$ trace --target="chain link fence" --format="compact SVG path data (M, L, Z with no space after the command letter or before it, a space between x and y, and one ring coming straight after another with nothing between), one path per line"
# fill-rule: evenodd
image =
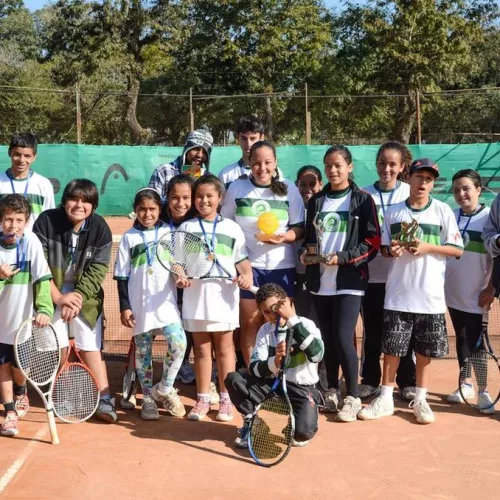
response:
M264 121L267 137L278 145L346 143L351 145L376 144L395 137L394 130L405 116L411 143L456 143L497 142L500 138L500 88L466 90L407 95L341 95L335 96L309 95L305 92L228 96L153 94L130 94L106 92L85 92L78 89L62 90L38 89L0 86L0 143L7 143L12 135L18 131L31 130L45 143L76 143L102 145L134 145L138 144L182 146L189 130L203 126L210 128L217 146L235 144L234 130L240 118L254 113ZM417 113L417 100L421 113Z

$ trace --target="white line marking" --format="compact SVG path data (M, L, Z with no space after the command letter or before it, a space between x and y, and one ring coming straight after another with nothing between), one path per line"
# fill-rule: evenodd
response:
M0 479L0 494L5 490L8 485L21 469L26 461L29 457L38 441L42 439L49 429L44 425L35 435L26 447L21 454L11 465L2 476Z

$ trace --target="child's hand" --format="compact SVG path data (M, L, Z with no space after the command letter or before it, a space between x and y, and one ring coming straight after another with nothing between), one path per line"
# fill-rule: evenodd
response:
M37 313L35 317L35 324L36 324L41 327L49 326L51 319L48 315L41 313Z
M20 270L21 269L15 269L13 270L11 265L5 263L0 266L0 279L8 279L17 274Z
M246 290L251 289L249 288L253 286L253 275L251 274L240 274L236 279L236 281L238 285L241 289Z
M62 318L64 322L68 323L72 321L75 317L79 315L81 309L77 308L68 306L65 305L61 307L61 318Z
M389 252L393 257L398 258L402 256L404 252L405 248L399 244L401 243L395 240L392 240L389 248Z
M273 235L268 239L264 240L264 243L269 243L267 244L275 245L288 242L287 241L286 236L286 233L278 234Z
M494 287L490 283L485 289L480 292L478 300L478 306L483 308L486 307L490 308L491 305L494 301L494 297L495 291Z
M191 286L191 282L188 278L182 277L178 277L176 280L176 286L179 288L187 288Z
M409 247L408 250L412 255L417 256L424 255L429 253L432 252L433 246L435 246L417 239L416 239L416 246Z
M286 321L290 318L296 315L295 309L288 296L286 299L278 301L273 307L272 310L276 313L282 318Z
M130 328L136 327L135 326L136 322L132 310L128 309L123 311L122 311L120 315L120 319L123 326Z
M83 303L83 298L79 293L75 292L70 292L65 294L61 295L60 299L58 300L57 305L61 307L66 306L71 308L81 310Z
M282 367L281 366L282 359L285 357L286 353L286 343L285 341L281 341L276 345L275 354L275 366L278 368Z
M338 265L338 256L337 254L333 254L325 264L330 266L337 265Z

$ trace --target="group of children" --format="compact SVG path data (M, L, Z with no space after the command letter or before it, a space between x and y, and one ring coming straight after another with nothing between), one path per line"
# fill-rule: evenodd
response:
M122 236L113 272L118 287L121 324L131 329L135 342L136 369L143 394L141 417L146 420L159 419L158 403L172 416L182 417L187 413L174 385L177 376L187 376L190 338L193 344L197 400L187 419L202 420L214 402L211 380L215 371L219 387L217 420L231 421L234 404L245 420L235 445L246 448L249 418L267 392L284 356L284 343L275 338L275 331L292 335L292 349L287 371L288 390L296 419L295 446L304 446L318 429L318 408L335 413L341 422L374 419L394 413L393 391L396 381L403 399L410 400L418 423L431 423L435 418L426 400L430 360L448 354L445 314L448 306L456 333L460 366L480 336L482 310L493 302L492 257L500 252L500 220L491 222L488 208L479 203L482 182L476 171L462 170L453 176L453 192L459 208L455 211L430 196L439 167L427 157L413 161L407 148L394 140L381 145L376 158L377 182L360 190L353 180L353 157L346 146L331 146L324 155L324 175L313 164L300 168L295 184L282 177L273 144L265 140L262 123L254 117L242 119L236 131L243 157L214 176L208 171L213 139L206 129L190 132L182 155L171 164L160 165L152 175L150 186L137 191L132 205L136 216L133 227ZM4 435L17 435L19 418L29 409L26 382L14 365L12 343L19 321L36 313L37 323L53 322L62 348L68 345L68 324L78 349L96 377L101 396L96 416L111 423L118 420L101 351L104 294L101 286L109 266L112 238L106 222L97 214L98 192L94 183L85 179L73 180L65 187L60 208L55 208L44 178L30 170L36 155L36 139L28 133L13 138L9 151L11 167L0 180L0 303L7 312L0 344L0 391L7 415L0 431ZM188 280L171 275L157 262L156 245L162 235L177 228L203 237L215 257L236 279L232 282L220 279ZM168 347L160 382L153 384L152 351L154 337L163 334ZM259 215L271 211L280 223L274 235L259 239ZM354 331L360 312L365 326L360 385ZM487 391L479 399L483 412L494 412ZM319 390L318 363L324 364L326 386ZM324 261L306 258L313 246ZM458 389L447 398L451 402L462 402ZM240 355L240 370L236 370L235 346ZM122 400L122 408L135 408L135 403ZM363 407L361 400L375 395L371 403ZM473 395L470 383L461 393ZM250 292L251 286L260 287L256 297ZM346 386L341 392L340 367Z

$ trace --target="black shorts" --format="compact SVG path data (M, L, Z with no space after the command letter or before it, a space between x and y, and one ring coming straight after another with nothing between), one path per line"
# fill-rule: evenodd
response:
M4 365L10 363L14 366L17 367L17 365L14 354L14 346L9 344L0 343L0 365Z
M440 358L448 355L448 338L447 334L445 314L426 314L405 312L388 310L384 310L384 324L382 340L382 352L393 356L404 357L407 353L411 344L415 352L423 356L433 358Z

